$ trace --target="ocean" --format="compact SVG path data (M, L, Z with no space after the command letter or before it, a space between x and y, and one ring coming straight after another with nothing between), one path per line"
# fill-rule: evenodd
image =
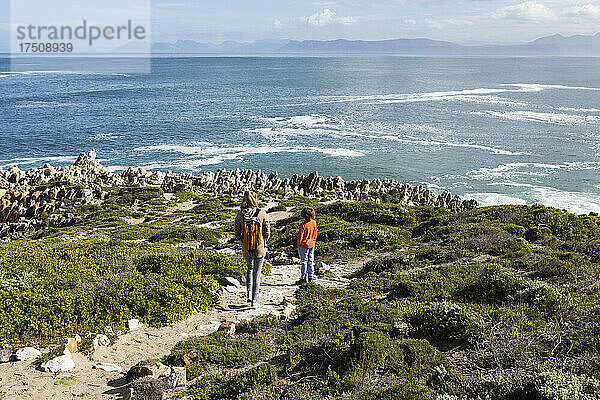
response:
M449 58L375 57L365 58L165 57L152 59L152 74L111 73L88 73L95 58L29 59L26 72L0 72L0 168L16 165L23 169L45 164L66 165L74 161L78 153L95 148L103 165L116 172L130 166L195 173L222 168L278 171L280 175L307 174L317 169L322 176L339 175L347 179L387 177L477 199L482 205L540 203L578 213L600 212L600 58ZM116 57L110 61L116 70L135 60ZM9 59L0 58L0 71L10 71Z

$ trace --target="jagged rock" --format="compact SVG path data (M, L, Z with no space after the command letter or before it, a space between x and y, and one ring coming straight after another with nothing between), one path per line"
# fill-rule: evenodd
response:
M129 168L120 174L108 171L98 162L96 153L93 149L87 154L81 153L73 165L57 168L47 164L40 168L33 168L22 172L16 165L6 170L0 169L0 237L18 237L28 232L35 231L47 226L39 217L44 213L48 214L47 225L58 228L75 224L74 216L60 216L52 213L63 209L63 200L75 201L84 204L104 199L106 194L101 187L138 185L143 186L151 185L159 186L166 192L190 190L196 193L223 193L238 194L249 188L256 190L283 190L286 196L297 194L315 196L326 190L335 192L339 200L375 200L393 193L400 202L406 205L442 207L455 212L475 209L478 205L475 200L464 200L445 191L439 195L421 186L402 184L393 179L352 181L345 181L340 176L323 178L315 171L307 176L297 175L282 180L277 173L266 174L261 171L243 170L228 171L220 168L217 172L205 171L198 175L168 173L147 171L141 168ZM58 186L40 190L36 189L39 185L56 182ZM83 189L71 187L73 185L84 185Z
M36 359L42 355L41 351L38 350L32 347L27 347L19 349L15 352L15 356L16 360L21 361L27 361L31 360Z
M97 363L92 365L92 368L96 369L100 369L109 372L123 372L122 368L120 365L111 363Z
M9 362L13 354L13 349L11 345L4 345L0 350L0 362Z
M61 371L65 372L70 370L76 366L72 359L70 355L65 354L54 358L40 365L40 368L42 371L56 373Z

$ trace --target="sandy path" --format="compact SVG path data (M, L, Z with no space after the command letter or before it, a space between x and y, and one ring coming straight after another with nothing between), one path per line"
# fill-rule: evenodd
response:
M236 293L222 293L220 301L220 305L218 309L205 313L197 313L171 326L159 328L144 327L121 336L111 347L99 347L89 359L80 354L73 354L75 368L68 372L62 372L56 375L35 369L31 362L15 362L0 364L0 388L6 392L5 400L22 399L120 399L125 384L124 373L108 372L91 368L95 362L118 363L125 371L138 362L146 359L163 357L180 340L193 335L204 335L215 331L221 322L228 321L236 322L269 313L273 310L282 310L284 298L292 299L296 287L292 284L298 277L299 267L295 265L273 266L272 275L263 277L260 298L260 306L255 309L250 309L245 302L245 288L241 286ZM330 287L342 287L349 281L343 276L355 270L356 265L348 266L331 266L336 278L328 279L324 278L317 281L322 285ZM54 385L58 378L73 376L81 380L70 387Z

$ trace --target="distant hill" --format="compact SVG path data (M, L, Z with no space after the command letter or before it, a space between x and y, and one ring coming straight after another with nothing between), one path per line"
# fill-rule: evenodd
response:
M567 37L558 34L540 38L529 43L506 45L460 45L455 43L422 38L373 41L337 39L328 41L308 40L303 41L289 40L264 40L244 43L229 41L218 44L197 42L192 40L179 40L173 43L159 42L151 44L152 52L156 54L213 54L246 55L250 54L265 55L323 55L327 54L340 55L361 55L378 54L401 55L458 56L600 56L600 33L592 36L579 35ZM119 52L145 52L148 45L140 42L131 42L115 50Z

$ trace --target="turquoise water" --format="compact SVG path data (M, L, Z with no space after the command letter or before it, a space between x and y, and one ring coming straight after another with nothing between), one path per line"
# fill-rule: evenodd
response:
M190 172L228 168L276 170L284 176L318 170L323 175L340 175L346 178L392 177L399 180L451 191L487 204L539 202L577 212L600 211L600 59L569 58L463 59L387 57L367 58L222 58L159 58L152 61L152 74L86 73L91 63L107 60L82 59L32 60L24 73L0 73L0 167L16 165L23 169L49 162L55 165L70 164L79 152L95 148L104 165L116 171L130 166ZM112 59L116 71L131 60ZM0 59L0 72L11 69L7 59Z

